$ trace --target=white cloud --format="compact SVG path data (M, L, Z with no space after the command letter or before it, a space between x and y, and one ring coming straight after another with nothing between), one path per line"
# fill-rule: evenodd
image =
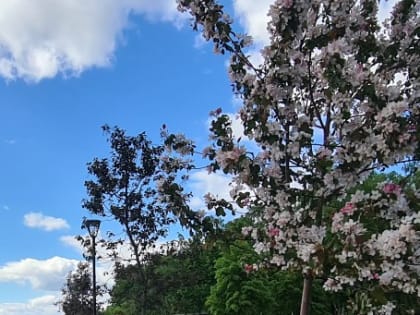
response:
M270 5L275 1L271 0L261 0L257 1L253 0L235 0L234 3L235 15L239 16L240 22L245 29L246 33L252 36L255 44L259 45L263 45L268 44L269 40L269 35L267 31L267 24L269 20L267 15Z
M191 200L190 205L194 208L198 209L205 207L204 202L202 197L209 192L216 196L220 198L224 198L227 200L231 199L229 194L230 188L229 184L231 179L227 176L219 173L212 173L208 174L207 170L201 170L194 173L190 175L190 187L194 196Z
M244 127L241 120L238 116L237 114L228 114L231 120L231 124L232 132L236 140L237 139L241 138L243 140L249 139L244 135Z
M29 283L33 289L38 289L42 290L55 291L61 288L68 273L75 268L78 262L77 260L69 259L57 256L45 260L41 260L30 258L23 259L15 262L10 262L0 267L0 282L12 282L20 284L25 284Z
M39 297L30 300L26 303L0 303L0 315L58 315L58 307L54 303L58 300L58 296L52 295L47 295Z
M34 290L48 290L50 294L29 300L28 302L16 303L0 303L0 315L54 315L58 314L58 306L54 305L60 299L60 290L64 285L69 273L76 270L79 261L60 257L53 257L46 260L38 260L29 258L16 262L12 262L0 267L0 282L12 282L24 285L29 283ZM97 283L100 285L106 284L111 288L114 283L113 275L109 272L110 268L110 264L107 265L100 263L97 266ZM104 302L110 297L106 295L98 299Z
M393 8L397 1L395 0L389 0L387 1L381 1L381 5L379 6L378 17L381 22L383 22L386 18L390 17L391 12Z
M41 229L46 231L50 231L64 229L70 228L67 222L63 219L49 216L46 216L41 213L40 213L30 212L32 213L25 214L24 217L24 224L28 227Z
M80 0L36 0L30 1L22 0L0 1L0 75L9 80L20 78L36 82L45 78L51 78L61 73L65 76L72 75L78 75L85 70L92 67L102 67L110 65L117 45L117 41L123 31L129 24L129 18L131 14L140 14L149 19L171 22L179 26L181 22L181 16L176 10L176 2L172 0L92 0L88 1Z
M81 256L84 255L88 256L88 250L82 246L81 242L76 239L76 236L72 235L66 235L60 237L60 241L66 246L71 248ZM101 246L101 243L98 241L96 245L96 249L97 259L99 256L99 264L106 264L110 261L108 251L105 247ZM117 249L119 253L119 257L123 259L127 259L131 256L129 248L130 248L129 243L123 243L122 245L118 245ZM90 235L86 234L81 236L86 239L90 239ZM96 240L101 240L103 236L100 232Z
M83 252L83 249L80 242L77 240L75 236L71 235L60 236L60 241L65 245L70 247L80 254L84 253Z
M235 94L232 97L232 105L235 110L237 110L243 106L243 102L242 98Z
M201 33L197 33L194 38L194 48L199 49L203 48L207 43L205 39L204 38Z

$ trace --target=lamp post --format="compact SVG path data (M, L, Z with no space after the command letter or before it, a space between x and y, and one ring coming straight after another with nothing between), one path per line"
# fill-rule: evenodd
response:
M85 225L87 229L92 240L92 269L93 273L92 275L93 297L93 315L97 315L96 302L96 246L95 239L98 234L100 225L100 220L85 220Z

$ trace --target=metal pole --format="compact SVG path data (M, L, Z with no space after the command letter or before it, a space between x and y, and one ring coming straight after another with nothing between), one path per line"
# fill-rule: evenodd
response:
M93 315L95 315L97 314L96 307L96 250L95 237L93 234L92 238L93 254L92 267L93 265L93 273L92 278L93 278L92 282L93 288Z
M312 287L313 277L311 270L309 270L304 273L304 282L302 296L300 312L300 315L309 315L310 313L310 307L311 291Z

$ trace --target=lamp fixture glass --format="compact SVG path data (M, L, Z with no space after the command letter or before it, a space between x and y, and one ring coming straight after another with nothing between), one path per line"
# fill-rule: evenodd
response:
M93 220L87 220L85 221L85 225L88 230L90 236L92 237L96 237L99 231L99 229L101 221L99 220L91 219Z

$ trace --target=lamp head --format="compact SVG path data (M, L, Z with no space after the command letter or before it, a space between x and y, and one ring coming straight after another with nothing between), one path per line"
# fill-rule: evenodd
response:
M90 220L85 220L84 224L88 231L90 236L92 237L96 237L98 234L101 221L100 220L96 220L92 219Z

